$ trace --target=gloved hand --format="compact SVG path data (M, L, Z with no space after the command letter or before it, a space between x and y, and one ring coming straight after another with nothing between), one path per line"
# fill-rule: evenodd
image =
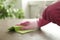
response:
M23 22L19 24L16 25L19 26L24 26L20 29L23 30L30 30L28 29L32 30L30 29L36 29L37 27L37 23L34 21L27 21Z
M31 23L28 21L24 22L23 22L19 24L15 24L18 26L21 26L19 25L23 26L27 26Z

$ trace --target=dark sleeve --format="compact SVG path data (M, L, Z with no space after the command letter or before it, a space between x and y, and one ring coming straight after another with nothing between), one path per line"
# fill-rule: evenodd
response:
M50 14L48 13L50 13L48 9L50 8L47 7L44 11L42 15L42 18L39 18L38 25L38 27L41 27L49 23L50 21Z

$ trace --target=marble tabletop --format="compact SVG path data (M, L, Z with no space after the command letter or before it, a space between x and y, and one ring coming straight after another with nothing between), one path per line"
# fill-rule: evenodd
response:
M60 27L58 27L58 25L51 23L49 23L49 24L42 27L41 30L36 30L36 31L24 34L21 34L13 32L8 32L8 28L10 28L5 24L9 24L5 22L5 23L0 22L0 40L60 40ZM11 24L11 23L10 22L10 24ZM2 25L1 26L1 24L2 24Z

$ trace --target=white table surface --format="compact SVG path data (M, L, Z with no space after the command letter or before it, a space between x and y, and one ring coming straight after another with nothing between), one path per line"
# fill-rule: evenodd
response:
M22 35L23 34L13 33L9 33L8 30L8 26L6 26L3 24L5 26L0 26L0 40L60 40L60 27L57 25L52 23L48 23L50 24L44 26L44 27L41 28L42 31L36 31Z

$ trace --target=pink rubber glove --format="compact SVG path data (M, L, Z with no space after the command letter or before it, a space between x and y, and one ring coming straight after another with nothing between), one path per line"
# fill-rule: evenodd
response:
M15 24L18 26L22 25L23 26L27 26L31 23L27 21L19 24Z
M24 22L16 25L19 26L24 26L20 29L23 30L34 29L38 26L37 25L36 22L30 21L32 22L29 21L25 21L27 22Z

